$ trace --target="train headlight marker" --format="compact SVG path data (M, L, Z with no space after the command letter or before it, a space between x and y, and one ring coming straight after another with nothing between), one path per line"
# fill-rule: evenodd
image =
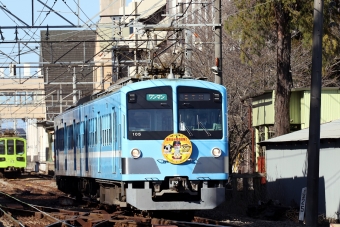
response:
M131 150L131 154L134 159L136 159L140 157L141 155L141 151L139 149L135 148Z
M222 153L221 149L217 148L213 148L212 151L212 155L215 157L220 157Z

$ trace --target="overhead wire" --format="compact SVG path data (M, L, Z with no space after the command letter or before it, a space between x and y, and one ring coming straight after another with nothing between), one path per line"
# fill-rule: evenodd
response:
M38 30L37 28L35 32L33 32L33 35L28 34L24 29L22 29L25 33L26 34L22 39L24 39L26 35L31 36L30 37L30 41L33 38L35 40L33 36L34 36L37 30ZM17 25L19 24L10 17L9 16L9 15L5 12L6 15ZM48 14L46 14L45 18L43 20L40 24L41 25L45 20L46 19ZM38 20L41 15L41 12L38 17L35 22ZM20 50L18 54L19 55L14 56L16 57L20 55ZM15 44L12 49L12 52L15 47ZM52 9L54 5L55 5L55 1L52 7ZM47 0L46 0L45 4L46 3L49 1ZM30 28L29 31L31 31ZM2 1L1 3L3 4Z
M64 74L63 72L62 74Z

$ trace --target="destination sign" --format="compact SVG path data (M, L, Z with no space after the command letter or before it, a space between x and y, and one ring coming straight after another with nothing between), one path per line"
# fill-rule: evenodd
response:
M167 94L146 94L146 100L149 101L167 101Z

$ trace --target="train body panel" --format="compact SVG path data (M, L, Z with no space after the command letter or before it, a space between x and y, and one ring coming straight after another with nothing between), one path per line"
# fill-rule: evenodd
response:
M205 209L212 209L224 201L224 183L228 178L228 148L226 90L223 86L201 80L165 79L159 79L127 84L115 92L110 93L69 110L55 118L55 134L56 174L58 187L62 190L74 194L80 193L99 197L102 203L119 205L123 207L130 205L142 210Z
M126 144L127 150L131 151L134 148L138 147L141 151L143 155L143 159L125 158L122 160L123 166L122 170L123 180L141 180L147 175L150 179L157 178L162 180L167 176L180 176L182 175L189 176L189 180L193 180L198 178L209 177L213 179L218 179L225 180L227 176L224 168L226 163L223 157L216 158L211 156L211 150L218 145L224 147L227 145L221 142L207 141L204 142L191 140L192 148L191 160L188 161L180 165L173 165L172 163L165 161L162 152L162 145L163 141L154 141L150 148L150 142L142 141L144 142L129 142Z

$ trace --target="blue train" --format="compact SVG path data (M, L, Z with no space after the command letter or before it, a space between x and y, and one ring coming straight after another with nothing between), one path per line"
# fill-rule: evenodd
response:
M201 80L187 79L156 79L126 84L106 92L101 96L78 105L57 116L54 121L55 133L55 171L58 188L62 191L78 197L85 196L99 200L102 204L115 205L121 207L131 207L135 209L151 211L156 210L189 210L212 209L225 200L225 184L228 178L229 160L228 154L227 113L227 97L225 87L214 83Z

